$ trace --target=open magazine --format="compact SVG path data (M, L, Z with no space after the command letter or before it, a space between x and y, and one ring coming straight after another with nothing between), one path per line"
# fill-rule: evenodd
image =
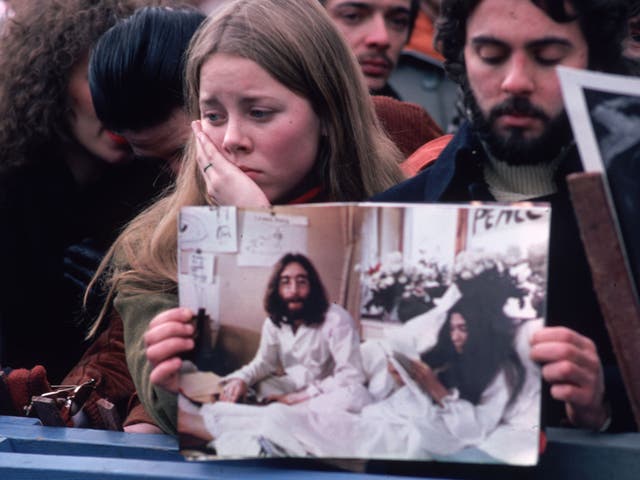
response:
M178 244L180 304L197 312L196 350L182 361L178 416L181 450L189 457L204 459L270 456L426 460L533 465L538 459L541 382L539 368L529 360L529 338L544 324L550 212L548 205L413 205L363 203L286 206L259 209L228 207L184 207L180 215Z
M638 219L640 212L640 78L616 75L559 67L558 72L560 77L565 104L585 171L602 173L606 179L605 186L614 217L617 221L632 278L634 282L637 296L640 279L640 223Z

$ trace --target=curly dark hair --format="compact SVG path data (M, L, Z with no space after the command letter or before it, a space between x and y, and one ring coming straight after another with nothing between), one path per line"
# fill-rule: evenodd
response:
M289 321L286 317L286 306L281 297L279 291L279 285L280 277L284 269L291 263L299 263L307 273L308 277L310 290L309 295L305 302L304 315L303 320L306 326L319 325L324 322L324 317L329 307L329 303L327 294L318 273L312 263L305 255L293 253L286 253L275 265L268 283L267 290L264 299L264 308L275 325L279 327L282 323L286 323Z
M546 0L530 0L551 18L560 23L578 20L582 32L587 42L589 53L589 68L610 73L627 74L631 68L622 55L622 45L627 32L628 0L567 0L576 13L568 12L564 1ZM452 79L461 85L466 95L468 88L463 53L466 37L466 24L472 13L482 0L442 0L441 13L437 26L436 43L445 58L445 68Z
M61 142L72 138L67 120L71 110L68 92L70 74L74 66L86 58L97 39L119 19L130 15L139 6L171 3L158 0L28 0L17 10L16 15L4 23L0 37L0 128L0 169L26 164L38 152L45 148L57 148Z

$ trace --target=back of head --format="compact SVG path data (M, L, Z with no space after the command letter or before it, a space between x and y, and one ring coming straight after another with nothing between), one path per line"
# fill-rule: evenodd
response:
M183 82L184 56L192 36L206 17L199 11L189 8L146 7L135 12L132 16L121 21L106 32L98 41L91 55L89 66L89 80L93 102L97 115L107 128L115 131L136 130L155 126L167 120L175 108L184 108Z
M119 19L128 16L139 6L153 1L134 0L30 0L21 4L14 17L5 21L0 40L0 141L0 164L4 167L19 165L29 161L33 154L46 147L48 152L58 144L71 137L70 128L67 121L71 110L68 90L70 74L74 66L84 60L97 39Z
M189 107L193 118L199 118L200 71L203 64L213 55L218 53L245 58L255 62L281 84L308 100L320 120L323 131L316 168L332 200L360 200L401 180L395 163L402 157L384 134L377 120L362 74L352 53L326 13L317 0L235 0L214 12L192 40L186 70L186 79ZM380 162L383 156L388 162ZM368 168L363 168L368 161Z
M628 0L569 0L565 1L547 0L522 0L530 1L545 12L547 16L559 23L578 21L589 50L589 68L610 73L627 73L628 67L622 56L622 46L626 31ZM438 31L435 42L445 58L445 67L452 78L464 86L466 81L463 52L466 39L466 24L472 13L483 0L442 0L441 13L438 23Z

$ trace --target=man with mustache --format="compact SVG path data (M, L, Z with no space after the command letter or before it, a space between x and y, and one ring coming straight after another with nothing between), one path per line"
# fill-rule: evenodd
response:
M417 15L419 0L320 0L356 56L366 80L367 86L372 94L390 96L399 100L399 96L387 82L398 61L401 51L408 41Z
M321 394L338 394L332 399L346 401L348 408L367 401L366 390L363 385L365 381L359 347L360 341L354 320L348 312L338 305L329 303L324 287L313 265L307 257L301 254L288 253L275 266L265 294L264 306L269 316L263 324L259 349L251 363L226 376L221 401L237 402L244 398L250 386L255 385L258 401L275 401L287 404L301 403ZM327 403L336 406L334 401Z
M418 12L419 0L319 0L355 55L359 64L369 91L372 95L378 117L394 142L408 157L423 143L440 135L443 128L447 127L450 115L444 113L455 108L452 101L451 89L445 89L447 94L444 99L440 88L427 91L416 87L419 93L424 91L425 95L418 101L413 86L420 81L411 75L396 83L402 91L402 96L392 87L388 80L398 64L402 50L409 40ZM428 68L432 79L443 79L444 75L441 66L429 64ZM413 170L406 170L404 174L413 175ZM413 97L411 100L403 99L405 95Z
M597 300L567 190L566 175L582 169L564 106L555 67L559 65L627 74L631 65L621 56L626 19L625 1L620 0L607 2L569 0L556 2L541 0L443 0L437 39L441 44L448 74L463 88L468 119L453 138L437 140L439 145L424 145L408 161L422 164L425 168L421 174L377 196L374 200L389 201L463 202L468 201L547 201L553 206L549 261L548 326L531 338L531 358L542 365L542 376L550 386L548 394L557 402L545 402L546 424L565 422L594 430L633 429L633 421Z

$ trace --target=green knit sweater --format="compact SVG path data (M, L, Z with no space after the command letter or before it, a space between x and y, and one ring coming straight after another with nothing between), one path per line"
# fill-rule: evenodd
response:
M124 339L127 363L139 397L146 410L165 433L177 435L177 396L151 384L149 377L152 369L146 358L144 340L143 336L151 320L158 314L164 311L178 306L178 299L176 294L161 294L117 295L113 304L121 316L124 327Z

